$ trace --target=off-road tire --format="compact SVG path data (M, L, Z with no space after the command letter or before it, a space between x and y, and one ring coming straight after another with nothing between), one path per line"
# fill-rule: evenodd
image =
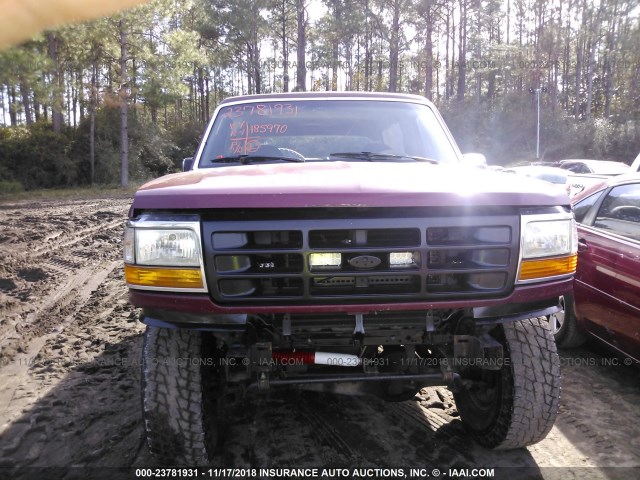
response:
M558 347L563 348L575 348L584 344L588 338L579 330L576 319L573 306L573 295L566 295L564 298L564 321L554 336Z
M464 426L470 431L478 443L487 448L507 450L521 448L538 442L544 438L552 428L558 412L560 393L560 364L555 342L547 323L544 319L534 318L497 326L491 333L503 345L505 360L500 370L476 370L471 376L486 383L485 387L465 389L453 394Z
M206 344L203 340L204 333L190 330L147 327L143 350L142 373L142 410L147 443L151 454L166 465L205 466L210 463L216 442L217 409L216 374L214 356L208 355Z

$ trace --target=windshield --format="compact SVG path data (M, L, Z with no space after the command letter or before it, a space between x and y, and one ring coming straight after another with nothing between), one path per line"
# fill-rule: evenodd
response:
M572 161L568 160L561 163L560 167L574 173L583 174L587 174L592 173L606 175L613 175L625 173L629 171L629 166L620 162L598 160L578 161Z
M434 161L438 163L458 161L458 154L437 116L429 106L415 103L373 100L301 100L283 101L245 103L221 108L217 115L199 160L199 168L217 167L239 164L286 161L322 161L335 160L358 161Z
M561 169L552 167L548 168L543 167L539 168L534 166L530 167L515 167L510 169L516 173L523 174L527 176L541 179L556 184L566 184L568 172Z

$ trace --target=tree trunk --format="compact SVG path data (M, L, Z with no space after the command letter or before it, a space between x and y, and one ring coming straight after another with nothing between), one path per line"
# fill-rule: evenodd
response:
M506 15L506 44L509 45L510 43L510 30L511 4L510 0L507 0L507 4L506 9L507 10Z
M390 42L390 53L389 51L390 59L389 86L389 92L397 92L398 86L398 72L399 50L400 24L400 0L395 0L393 3L392 20Z
M569 1L567 8L566 23L565 29L563 30L564 36L563 56L562 67L562 90L563 94L561 100L561 104L564 110L569 111L569 90L570 78L569 65L570 55L571 25L572 1Z
M588 74L587 85L587 100L585 116L586 120L590 122L592 114L593 92L595 57L598 42L599 44L601 22L602 4L598 10L595 22L591 24L588 46L588 62L587 70Z
M82 123L86 115L86 100L85 96L86 92L84 86L84 72L81 70L77 70L77 83L79 87L78 97L79 107L79 119Z
M194 121L196 120L196 110L197 112L196 96L197 96L195 84L196 80L196 69L195 65L194 65L192 74L189 81L189 101L190 119Z
M6 123L5 119L7 114L5 106L5 97L4 92L5 86L4 84L0 84L0 107L2 114L0 118L0 122L2 125L6 125Z
M124 22L121 18L119 22L121 55L120 62L120 91L119 95L120 99L121 137L121 188L127 188L129 181L129 160L128 156L129 152L128 143L128 114L127 91L127 73L126 69L127 57L127 40Z
M457 100L463 102L466 88L466 41L467 7L466 0L463 0L460 5L459 37L458 54L458 61L459 67L458 71L457 94Z
M447 23L446 27L447 31L446 38L446 62L445 97L447 100L453 97L454 91L455 65L455 33L456 29L454 12L454 8L452 4L451 9L447 8Z
M575 94L574 107L574 119L579 120L581 109L580 97L581 99L582 74L585 41L584 36L586 31L587 19L587 2L584 0L582 6L583 10L582 15L582 26L581 30L582 34L578 40L576 48L575 84L575 89L574 96Z
M305 53L306 47L306 25L304 0L296 0L297 22L297 58L296 81L296 91L306 91L306 77L307 73L306 66L306 57Z
M487 96L487 98L490 104L492 103L495 98L495 89L496 81L495 83L496 77L496 70L491 70L488 77Z
M588 58L587 73L587 94L585 112L585 119L587 122L591 120L592 105L593 99L593 78L594 74L593 69L595 62L595 49L593 45L589 41L588 50L589 54Z
M52 61L54 69L52 73L52 127L54 132L60 133L64 120L64 116L62 110L64 102L62 88L63 77L59 60L59 40L55 33L48 33L47 35L49 56Z
M346 81L345 90L349 91L353 90L353 78L352 57L353 53L352 48L352 38L345 41L345 62L347 73Z
M371 27L370 23L369 4L369 0L365 0L365 12L366 16L365 25L365 79L364 77L365 85L365 91L372 91L372 80L373 60L371 51L372 37Z
M204 105L205 109L205 121L202 123L206 123L208 121L210 114L210 90L209 79L208 74L205 78L205 101Z
M475 71L475 78L476 100L477 104L480 104L482 99L482 74L480 69L476 68ZM476 34L478 38L482 38L482 17L481 12L482 6L480 1L476 0L477 6L477 11ZM481 42L477 42L476 51L475 53L476 59L481 60L482 58L482 47Z
M378 60L377 65L377 71L376 88L377 92L382 90L383 76L383 62Z
M90 182L93 186L95 182L95 129L97 105L98 95L97 97L98 89L98 75L97 54L94 58L92 66L91 86L90 109L90 130L89 135L90 159Z
M429 3L427 12L425 16L427 22L426 27L426 35L424 52L425 60L425 97L433 101L433 33L433 20L431 12L431 6Z
M249 42L247 42L247 57L248 63L247 67L248 73L248 88L250 94L261 94L261 82L260 57L258 39L257 25L254 25Z
M73 125L74 129L77 128L78 121L78 117L77 113L78 109L78 102L79 90L81 91L83 87L77 88L80 83L76 80L76 84L71 86L71 105L73 121ZM72 75L70 71L70 78L72 78Z
M605 101L604 110L605 118L608 119L611 115L611 106L614 87L613 77L616 61L617 38L618 34L616 31L616 23L622 21L618 19L618 6L617 1L614 4L614 10L611 19L611 25L608 34L608 55L607 53L604 69L604 77L605 81L604 100Z
M69 121L69 125L72 125L72 109L71 105L73 94L73 87L71 82L65 84L65 99L66 117Z
M338 87L338 73L340 61L339 56L339 46L338 33L335 29L335 26L341 21L343 12L341 10L339 0L332 0L332 12L334 24L334 30L331 35L331 46L332 50L331 67L332 74L329 90L337 91Z
M206 106L205 88L204 73L203 68L199 65L197 69L198 77L197 75L198 80L199 110L199 116L198 120L200 124L204 124L207 121Z
M29 94L29 90L24 79L22 77L19 84L25 118L26 125L29 126L33 124L33 119Z
M289 79L288 50L287 34L286 25L287 16L286 5L287 0L281 0L282 8L282 23L281 25L282 29L281 33L282 37L283 70L283 91L288 93L289 89Z
M17 103L15 87L16 86L12 85L8 86L9 104L9 108L10 126L17 126L18 122L17 111Z

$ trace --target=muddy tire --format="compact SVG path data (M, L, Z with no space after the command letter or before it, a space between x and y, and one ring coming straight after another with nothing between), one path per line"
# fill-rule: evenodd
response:
M152 455L167 465L205 466L209 464L216 444L216 419L218 406L217 375L213 356L207 354L202 332L188 330L147 327L143 351L142 374L142 410L147 443Z
M549 323L558 347L563 348L575 348L583 345L586 341L586 337L578 328L573 308L573 298L570 294L559 299L564 310L549 317Z
M457 407L464 425L482 446L494 449L514 449L524 447L541 441L552 428L558 412L560 392L560 365L555 342L546 321L536 318L506 324L496 327L491 334L503 344L505 360L501 370L478 370L467 373L466 377L483 382L484 386L460 391L454 394Z

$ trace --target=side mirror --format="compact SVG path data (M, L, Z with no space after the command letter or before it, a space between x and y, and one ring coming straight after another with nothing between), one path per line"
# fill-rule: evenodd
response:
M192 157L188 157L183 159L182 164L182 171L185 172L192 170L194 162L194 158Z
M462 155L462 159L464 164L468 166L483 168L487 166L486 158L483 154L477 153L467 153Z

